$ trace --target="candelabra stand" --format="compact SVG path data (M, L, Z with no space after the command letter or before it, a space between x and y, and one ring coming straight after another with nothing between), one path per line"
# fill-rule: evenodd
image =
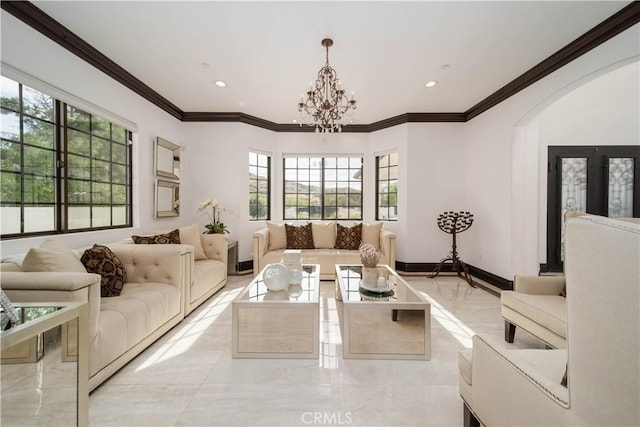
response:
M452 235L452 250L449 255L441 260L439 264L428 277L433 278L437 277L445 263L451 262L452 266L452 271L456 272L458 276L463 276L470 286L475 287L466 265L458 256L456 241L456 234L465 231L470 228L473 222L473 215L469 212L454 212L450 211L440 214L437 220L438 227L444 232Z

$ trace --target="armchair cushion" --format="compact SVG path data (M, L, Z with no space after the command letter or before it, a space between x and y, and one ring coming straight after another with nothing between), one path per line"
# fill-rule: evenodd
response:
M127 274L124 265L120 260L108 247L95 244L92 248L86 250L82 256L81 261L88 273L95 273L101 275L101 297L114 297L120 295L124 285L127 280Z
M55 240L47 240L38 248L31 248L27 253L22 263L22 271L29 272L77 272L86 273L86 270L82 263L70 248L68 248L61 243Z
M192 224L192 225L180 228L179 231L179 235L180 243L192 246L194 249L194 260L203 260L207 259L204 249L202 245L199 228L197 224Z
M132 235L131 238L135 244L180 244L180 233L178 229L176 229L168 233L149 236L142 236Z
M336 246L334 247L337 249L354 250L358 250L360 245L362 242L362 225L361 223L351 227L347 227L337 224Z

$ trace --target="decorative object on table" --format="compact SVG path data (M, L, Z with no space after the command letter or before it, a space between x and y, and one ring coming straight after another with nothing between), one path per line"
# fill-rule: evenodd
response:
M289 269L298 269L298 270L302 269L302 251L298 249L288 249L283 252L282 263Z
M204 202L200 203L197 210L202 214L203 212L209 217L210 223L205 225L206 231L202 234L220 234L229 233L228 227L221 221L221 215L223 212L228 213L233 213L232 209L219 205L216 199L206 199ZM211 213L207 212L210 207L211 209Z
M306 94L302 94L298 106L298 110L301 114L302 119L300 127L304 121L310 126L314 126L316 132L341 132L343 115L351 115L357 106L353 91L350 98L345 94L345 90L341 87L341 83L335 70L329 65L328 50L333 44L333 40L328 38L322 40L321 43L326 49L326 63L320 70L314 83L310 83L310 87Z
M374 292L389 292L389 286L385 277L379 274L379 270L377 264L380 258L380 252L371 244L366 243L360 246L359 250L362 266L361 288Z
M301 283L295 284L294 283L290 283L287 289L287 292L288 296L297 300L302 294L303 290L302 285Z
M461 274L470 286L475 287L472 279L464 262L458 257L456 239L457 233L463 232L470 228L473 222L473 214L467 211L454 212L452 211L446 211L439 215L437 221L438 227L444 232L452 235L452 250L449 255L441 260L439 264L428 277L433 278L437 277L445 263L451 262L452 266L452 271L456 272L459 277Z
M5 293L0 289L0 305L2 309L5 313L7 317L9 322L6 328L3 329L8 329L13 326L17 325L20 321L18 313L9 300Z
M269 291L280 291L286 288L289 283L289 271L284 264L278 263L274 263L266 266L263 275L263 280L265 285Z

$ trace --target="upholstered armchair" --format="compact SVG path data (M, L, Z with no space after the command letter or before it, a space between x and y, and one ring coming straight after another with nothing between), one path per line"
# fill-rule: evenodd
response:
M513 343L517 326L543 341L549 347L566 348L566 321L567 317L566 298L560 295L565 285L565 276L516 276L514 282L514 291L501 291L501 310L502 316L505 320L505 341Z
M590 216L571 219L566 225L565 266L567 317L566 349L507 349L505 342L493 342L483 336L474 336L473 349L460 352L460 392L465 404L465 424L476 425L478 421L487 426L605 426L640 426L640 412L638 401L640 392L640 225L607 218ZM560 384L566 372L567 386Z

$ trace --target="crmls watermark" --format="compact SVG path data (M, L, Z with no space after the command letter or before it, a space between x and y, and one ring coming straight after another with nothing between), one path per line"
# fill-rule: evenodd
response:
M301 417L302 422L306 425L350 425L353 421L353 414L350 412L343 413L339 412L304 412Z

